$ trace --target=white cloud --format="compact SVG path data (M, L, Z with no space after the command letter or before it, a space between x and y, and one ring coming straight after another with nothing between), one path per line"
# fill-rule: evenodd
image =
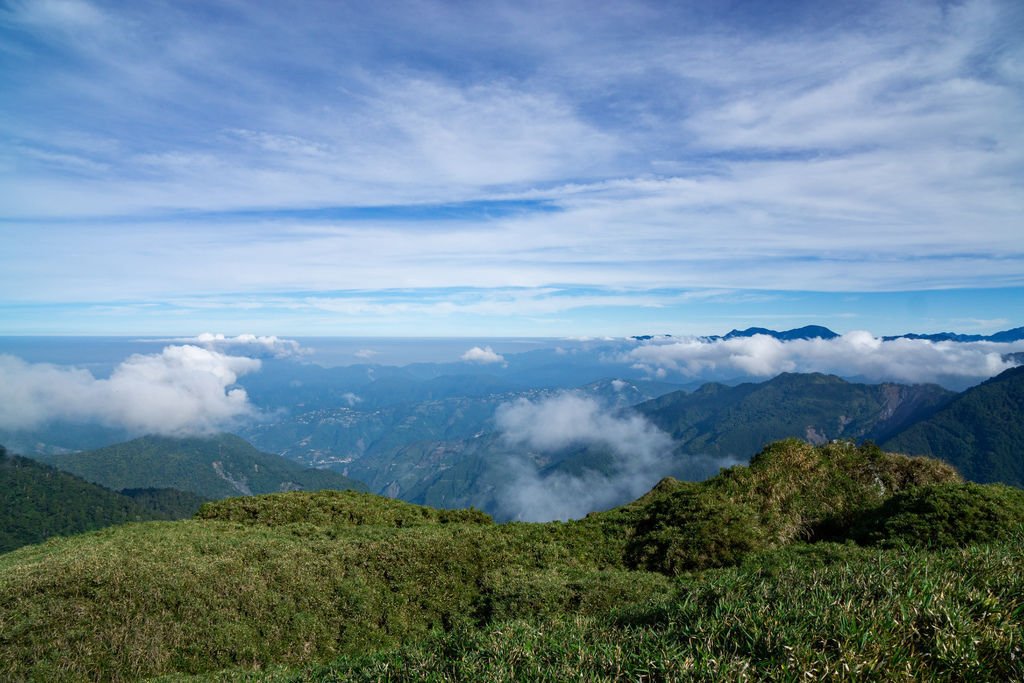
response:
M0 226L0 295L17 302L115 301L127 290L157 302L180 296L413 288L590 286L875 291L1022 285L1019 180L1024 159L1019 18L1013 2L908 2L842 8L808 17L796 6L784 32L763 25L745 11L698 11L679 3L584 7L564 2L521 9L502 2L455 6L434 2L370 9L329 2L303 17L273 3L247 3L227 26L213 25L197 10L162 4L38 0L0 11L0 22L10 22L11 65L0 135L15 142L0 152L0 200L9 218L32 216L34 230ZM476 216L471 220L362 220L197 217L190 213L436 204L519 198L545 200L547 210L520 216ZM506 306L515 310L564 306L558 297ZM376 315L375 302L352 302L342 313ZM75 121L34 112L75 110ZM43 46L59 58L38 59Z
M463 361L472 363L485 364L505 363L505 358L501 355L497 353L489 346L482 347L476 346L468 350L460 357Z
M735 462L700 456L672 457L673 440L639 414L610 409L587 397L567 392L535 402L523 398L499 406L495 416L496 425L508 445L549 453L576 446L592 446L608 450L612 458L611 463L602 463L602 470L587 469L577 475L558 472L542 476L533 460L525 454L510 457L504 464L509 474L508 483L497 493L501 516L527 521L579 518L592 511L605 509L633 500L647 491L661 478L669 474L691 479L702 479Z
M239 353L251 357L263 357L284 358L309 354L310 350L304 349L296 340L284 339L273 335L263 336L251 334L241 334L233 337L218 333L201 333L195 337L177 340L186 343L193 343L202 347L219 351L223 353Z
M256 414L243 388L232 388L240 376L258 370L262 362L257 359L227 355L197 346L167 346L159 354L133 355L116 367L108 379L97 379L88 370L45 364L31 364L11 355L0 355L0 404L5 408L0 414L0 428L9 430L30 429L52 420L76 422L94 422L136 433L152 433L176 435L211 433Z
M594 443L606 445L618 453L631 453L645 460L671 447L671 439L638 414L619 415L605 410L596 400L571 393L563 393L536 403L524 398L500 406L495 415L495 422L507 441L543 451L552 451L583 443Z
M693 378L745 376L769 377L785 372L823 372L875 381L892 381L918 383L931 382L960 387L992 376L1015 365L1003 360L1003 354L1024 350L1024 342L1005 344L986 342L961 343L906 339L884 341L865 331L854 331L830 340L818 339L783 341L764 335L709 342L698 338L671 343L643 345L624 355L623 359L662 376L669 372Z

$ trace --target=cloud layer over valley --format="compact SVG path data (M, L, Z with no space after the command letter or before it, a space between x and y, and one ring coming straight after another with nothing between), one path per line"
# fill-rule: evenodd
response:
M538 468L538 460L525 455L512 456L504 464L511 474L507 484L499 493L499 505L504 516L525 521L544 521L578 518L591 511L604 509L633 500L647 491L662 477L672 474L689 479L702 479L735 462L699 456L672 459L673 439L640 415L608 408L592 398L565 392L534 402L524 398L498 406L495 416L496 425L509 445L548 455L576 447L592 447L607 455L609 459L597 458L600 469L584 468L580 471L555 471L544 474Z
M806 339L783 341L764 335L710 341L699 338L673 342L644 344L624 354L620 359L659 377L715 378L726 379L743 375L767 379L783 372L822 372L873 382L934 383L961 388L995 375L1019 363L1006 358L1007 354L1024 351L1024 342L1003 343L983 342L938 342L916 339L884 340L864 331L853 331L832 339Z

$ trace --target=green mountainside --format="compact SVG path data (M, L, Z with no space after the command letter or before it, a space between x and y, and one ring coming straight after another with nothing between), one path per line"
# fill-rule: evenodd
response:
M1020 680L1023 676L1024 589L1024 492L1006 487L965 484L947 464L839 441L819 447L792 440L769 445L746 466L734 467L701 484L666 480L634 503L570 523L495 524L478 511L439 511L357 492L286 493L219 501L205 505L193 521L130 524L28 547L0 556L0 678L12 680L119 680L195 674L201 680L684 680L931 679Z
M962 393L947 405L884 442L885 447L897 451L936 457L952 464L968 479L980 482L1000 482L1020 487L1024 486L1024 366L1010 369Z
M677 440L679 453L717 455L748 459L766 443L782 438L797 437L816 443L824 443L833 439L882 440L919 417L948 402L955 394L936 385L864 384L851 383L833 375L784 373L764 383L746 383L734 387L708 383L693 393L675 392L636 406L638 411Z
M949 401L955 394L935 385L855 384L827 374L784 374L766 382L733 387L708 383L692 393L677 391L639 404L632 408L677 441L676 451L661 462L662 472L649 482L666 475L697 479L717 472L716 462L746 461L771 441L795 436L819 444L835 439L879 440ZM612 476L617 459L599 444L579 445L549 453L526 452L524 445L511 446L492 431L467 438L415 441L401 447L365 455L345 465L347 473L367 483L370 490L422 504L452 507L473 505L501 517L500 495L515 477L509 467L527 460L538 468L541 479L562 474L577 477L589 471Z
M339 489L364 490L363 485L335 472L306 468L280 456L261 452L239 437L223 434L209 438L180 438L149 436L87 452L39 457L56 467L112 489L171 488L189 492L208 499L296 490Z
M507 391L482 391L477 378L459 377L438 378L460 387L464 393L454 396L445 395L407 402L393 401L385 405L379 405L362 394L350 396L350 404L340 397L330 406L295 413L274 422L254 425L242 431L241 435L259 448L279 454L312 467L328 466L344 470L347 465L366 457L379 457L383 463L389 461L392 453L413 444L424 442L449 442L471 438L494 429L493 418L495 410L499 405L521 398L537 400L560 393L562 390L538 389ZM608 405L632 405L680 389L679 385L651 381L604 379L574 389L578 394L594 398ZM376 382L395 385L394 396L402 396L399 379L393 378Z
M151 491L143 495L133 492L118 493L34 460L10 454L0 445L0 553L58 535L69 535L131 521L181 519L193 515L203 501L180 491Z

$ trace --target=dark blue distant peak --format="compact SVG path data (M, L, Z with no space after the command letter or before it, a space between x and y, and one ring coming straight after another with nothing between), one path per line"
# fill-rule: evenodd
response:
M835 332L823 326L810 325L785 331L779 331L763 328L753 327L742 330L732 330L723 337L714 337L710 339L722 339L726 340L734 338L751 337L757 335L764 335L785 341L809 339L831 339L841 336Z
M1024 326L995 333L991 335L961 334L950 332L944 332L929 334L908 333L900 335L883 337L884 341L891 341L897 339L909 339L924 340L936 342L942 341L971 342L984 341L1005 343L1024 340Z
M648 334L646 335L635 335L630 338L636 341L649 341L655 339L672 338L672 334L652 335Z

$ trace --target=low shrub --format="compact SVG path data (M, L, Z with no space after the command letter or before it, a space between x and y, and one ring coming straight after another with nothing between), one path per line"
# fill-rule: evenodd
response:
M960 547L1003 540L1024 528L1024 491L1003 485L961 484L940 484L920 487L896 494L878 507L863 514L851 531L851 537L861 543L891 545L905 544L930 548Z

